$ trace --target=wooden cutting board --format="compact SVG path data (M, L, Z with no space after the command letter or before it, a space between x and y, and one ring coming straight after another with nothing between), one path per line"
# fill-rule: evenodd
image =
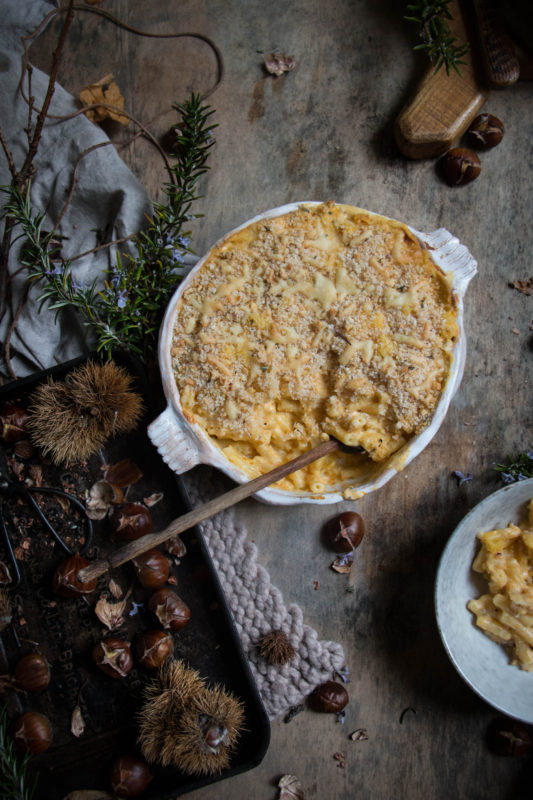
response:
M427 71L412 97L396 119L394 132L397 144L401 152L406 156L413 159L436 157L445 152L459 140L483 105L489 93L488 88L482 86L474 59L472 49L463 59L465 63L460 66L460 74L451 69L449 76L443 67L437 73L432 66ZM462 12L458 2L450 2L450 11L453 17L449 22L450 30L460 43L469 43L470 39Z

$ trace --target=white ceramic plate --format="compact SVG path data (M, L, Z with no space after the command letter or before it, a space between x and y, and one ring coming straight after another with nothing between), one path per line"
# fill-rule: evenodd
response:
M442 424L451 400L461 381L465 363L466 340L463 322L463 301L469 281L476 273L478 265L465 246L446 229L440 229L428 234L410 229L428 249L435 264L449 275L457 304L459 333L454 346L452 364L447 382L429 425L379 468L370 462L368 472L357 481L347 485L357 493L352 498L364 495L382 486L408 464L424 449ZM149 425L148 434L165 462L179 475L200 463L209 464L220 469L239 484L250 480L244 471L229 462L203 429L196 423L189 423L184 417L171 362L171 343L178 303L194 276L210 255L212 247L198 262L181 284L169 302L161 328L159 342L159 363L163 387L168 403L166 410ZM289 491L268 487L255 495L265 502L280 505L307 503L321 504L342 502L344 486L329 489L320 494L300 491ZM261 219L266 219L289 213L301 205L312 206L320 203L312 201L290 204L272 209L249 220L219 240L213 247L239 230Z
M533 496L533 478L506 486L489 496L468 513L452 534L442 554L436 580L435 601L437 622L443 643L453 664L466 683L486 702L502 713L533 725L533 674L510 664L508 655L503 646L493 641L475 625L475 617L466 607L470 600L487 591L487 584L483 577L473 572L471 566L478 549L476 533L506 526L510 522L518 524L526 518L526 504Z

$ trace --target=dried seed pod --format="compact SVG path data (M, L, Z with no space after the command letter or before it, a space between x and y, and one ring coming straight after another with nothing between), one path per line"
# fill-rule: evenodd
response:
M22 714L17 720L15 724L13 736L14 745L19 751L34 754L42 753L48 749L52 741L53 735L51 723L47 717L37 712L29 711Z
M0 413L0 434L2 439L6 442L11 443L28 438L28 433L26 428L29 417L28 411L15 403L7 402L4 405Z
M451 186L463 185L471 182L477 178L481 171L481 163L477 155L471 150L467 148L453 148L442 156L438 163L443 176L447 183Z
M337 552L348 553L357 548L361 542L364 535L365 529L364 522L361 516L357 512L349 511L338 515L326 523L325 530L325 534L329 544Z
M123 489L135 483L143 477L143 473L138 466L132 459L127 458L109 466L105 473L106 480L117 485Z
M140 664L145 668L150 670L159 668L173 652L174 646L174 642L171 635L163 631L153 629L140 634L135 643L135 655Z
M93 648L93 659L96 665L106 674L114 678L124 678L130 673L133 667L133 659L129 642L113 637L105 637Z
M32 652L25 655L20 658L15 667L13 673L13 678L16 685L23 690L30 692L37 692L43 690L49 685L51 677L50 667L44 656L38 652Z
M150 511L143 504L129 502L115 507L110 517L111 526L113 531L118 538L127 541L131 541L151 532L153 524Z
M77 598L91 593L95 590L97 583L97 578L84 582L80 581L77 577L78 572L83 568L89 565L91 562L76 553L64 559L57 568L53 577L53 586L55 593L64 598Z
M135 797L142 793L147 787L153 778L148 766L145 762L138 758L128 755L122 755L114 761L111 768L110 779L113 790L118 797L124 798Z
M155 589L164 586L168 579L169 575L169 564L168 559L159 551L154 549L146 552L134 558L132 562L136 572L139 581L143 587Z
M175 631L179 630L185 626L189 620L191 615L190 609L182 599L170 588L162 588L155 592L150 598L148 604L149 610L153 612L164 629Z
M327 681L324 684L317 686L309 696L309 704L313 710L325 713L338 713L349 703L349 696L344 686L334 681Z
M504 134L504 126L500 119L488 113L482 113L473 120L466 133L466 139L470 147L484 151L491 149L501 142Z
M181 558L186 555L187 549L185 544L179 535L175 535L166 541L163 546L167 553L178 558Z

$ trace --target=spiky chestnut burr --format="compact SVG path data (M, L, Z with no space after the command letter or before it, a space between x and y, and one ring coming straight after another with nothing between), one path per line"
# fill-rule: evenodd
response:
M296 651L285 633L280 628L269 632L262 637L258 643L258 649L260 656L264 658L270 663L274 665L284 665L290 662L294 658Z
M110 436L135 429L142 412L142 402L140 396L131 389L132 379L126 370L111 361L103 364L89 362L72 370L62 382L51 379L39 386L31 396L27 426L32 442L57 464L70 464L87 458L98 450Z
M184 662L174 661L164 666L155 681L145 689L144 703L139 716L139 741L143 755L149 762L176 766L188 775L212 775L220 773L230 762L231 755L242 729L244 714L241 702L219 685L207 686L198 672L185 666Z

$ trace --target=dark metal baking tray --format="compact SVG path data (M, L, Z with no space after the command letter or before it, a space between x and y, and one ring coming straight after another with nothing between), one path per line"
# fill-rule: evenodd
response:
M51 663L52 681L44 692L33 694L4 693L10 719L25 710L41 711L51 719L55 736L49 751L30 759L39 774L36 800L59 800L75 789L110 790L109 771L113 758L123 753L138 754L136 717L141 702L142 688L154 675L137 666L125 679L115 680L101 673L92 663L91 652L95 643L107 632L92 610L100 591L108 586L109 576L100 577L97 591L90 599L62 600L53 594L51 578L56 566L64 556L42 526L21 508L12 541L24 559L20 563L23 580L12 596L15 624L0 636L0 673L8 673L20 656L38 646ZM145 800L173 800L176 796L255 767L260 763L269 745L270 726L212 562L199 528L194 528L182 535L188 553L170 570L179 583L174 588L191 608L191 619L185 628L175 634L175 656L184 660L210 684L219 683L242 700L245 712L245 728L228 767L219 776L189 777L176 768L153 768L154 779L142 795ZM43 484L63 488L79 496L102 476L102 466L131 457L143 471L143 478L129 488L128 499L138 501L162 491L163 499L151 508L156 531L190 509L182 481L163 463L146 435L146 425L157 415L162 394L134 359L116 356L115 361L128 369L145 401L146 413L137 431L112 439L99 455L65 470L35 457L24 463L22 478L29 475L31 464L37 464L42 471ZM0 408L8 399L26 405L33 390L50 376L59 380L84 360L79 359L9 384L0 390ZM146 600L146 591L135 582L131 565L126 564L111 574L125 592L134 584L132 599L140 605ZM142 604L115 635L125 638L152 626ZM95 523L93 555L101 555L121 544L111 541L105 521ZM79 703L86 727L79 739L71 733L71 713ZM12 447L1 443L0 458L4 469L12 456ZM6 553L0 548L0 559L7 561Z

